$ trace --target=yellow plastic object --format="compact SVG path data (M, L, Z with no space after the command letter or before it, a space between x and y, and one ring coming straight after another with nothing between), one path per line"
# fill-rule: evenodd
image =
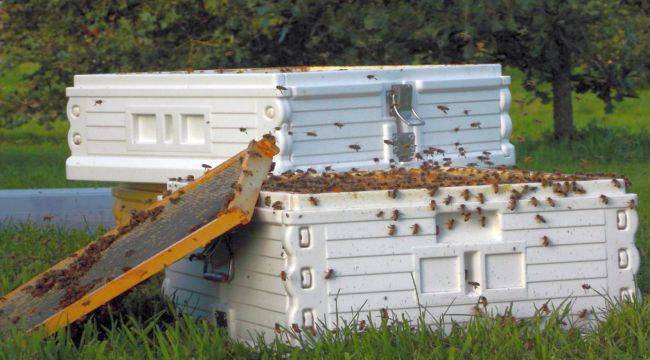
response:
M157 196L161 195L166 191L166 186L162 184L128 183L122 183L112 189L112 194L114 198L113 212L117 225L120 226L128 223L130 219L130 215L132 211L139 211L148 207L154 202L156 202Z
M8 294L0 300L0 331L14 326L28 331L43 327L49 334L85 315L175 262L235 227L250 221L263 182L271 166L272 157L279 151L271 138L249 144L248 148L188 185L131 217L129 224L112 229L100 238Z

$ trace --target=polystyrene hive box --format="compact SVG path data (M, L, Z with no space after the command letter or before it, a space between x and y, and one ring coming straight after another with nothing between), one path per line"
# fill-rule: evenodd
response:
M511 165L515 163L514 149L508 140L511 134L509 77L502 75L500 65L460 65L456 66L415 66L331 68L256 69L200 72L82 75L75 76L74 86L67 89L70 126L68 139L71 155L66 164L68 179L152 183L165 183L168 178L202 175L204 163L214 166L243 149L249 141L271 132L276 136L281 152L275 158L275 172L311 167L320 170L330 166L337 171L355 168L387 168L391 159L406 164L420 156L442 162L451 161L455 164L475 163L479 166ZM484 150L493 153L489 160L478 158ZM391 109L394 103L398 112Z
M261 333L270 342L278 333L278 329L292 328L307 329L318 325L333 328L344 320L378 320L386 312L416 320L424 311L426 323L433 324L446 312L445 321L465 321L477 311L504 313L510 305L514 317L530 317L546 304L549 309L570 301L573 318L588 321L606 309L609 296L615 298L632 296L636 291L634 276L639 267L639 255L633 239L638 225L637 213L631 206L637 198L608 180L578 181L585 194L560 197L549 188L534 184L502 185L498 194L486 185L440 188L433 197L424 189L399 190L394 197L385 190L311 194L295 194L263 191L252 223L234 236L231 242L233 277L229 283L217 283L203 279L204 268L201 261L183 260L167 268L163 290L183 312L210 320L220 313L232 336L242 340L251 340ZM510 210L512 189L525 193L525 186L538 188L522 196L514 210ZM461 211L472 212L467 222ZM454 200L447 206L445 201L450 194ZM437 203L436 210L431 210L431 199ZM484 219L477 215L479 206ZM450 230L450 218L455 220ZM484 195L482 204L478 194Z

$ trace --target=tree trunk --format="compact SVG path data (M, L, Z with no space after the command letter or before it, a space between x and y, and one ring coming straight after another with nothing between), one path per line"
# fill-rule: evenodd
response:
M573 139L575 135L575 130L572 111L571 82L570 78L571 74L571 65L569 59L560 59L560 66L552 81L553 103L554 135L556 139L566 138Z

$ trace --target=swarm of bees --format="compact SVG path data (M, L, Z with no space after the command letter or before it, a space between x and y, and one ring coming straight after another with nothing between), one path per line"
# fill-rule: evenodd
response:
M266 191L315 194L330 192L351 192L377 190L384 190L391 201L397 199L400 189L425 189L430 197L441 197L429 200L428 206L431 211L439 211L439 201L446 206L458 204L460 218L448 218L444 225L447 230L452 230L458 226L458 222L461 218L466 222L474 219L483 227L487 227L490 219L481 207L470 210L468 204L461 203L473 201L484 205L487 201L486 193L482 192L473 193L467 186L490 185L496 195L508 190L507 210L515 211L523 199L531 207L557 207L557 202L550 196L530 196L539 189L532 184L538 183L554 193L564 197L574 194L584 194L587 190L577 182L590 180L605 179L612 180L613 186L622 187L622 182L613 174L569 174L537 172L503 167L492 169L442 167L428 160L418 168L408 168L393 166L392 170L359 171L355 169L347 172L288 171L280 175L269 175L262 189ZM264 200L264 204L276 210L282 210L282 202L272 202L268 195ZM449 192L440 194L440 188L464 187L453 195ZM400 210L392 210L389 217L394 222L401 221ZM536 223L547 224L547 219L539 213L532 218ZM410 228L412 235L418 234L423 230L419 224L413 224ZM443 153L440 149L428 148L422 151L425 155ZM388 236L394 236L397 232L397 224L390 224L388 228ZM609 198L604 194L597 197L601 203L606 205L610 203ZM551 246L551 240L544 235L541 239L541 246ZM311 195L308 201L316 207L320 203L315 196ZM489 160L490 152L484 151L481 156L482 161ZM633 209L637 206L633 199L626 204L628 208ZM386 215L383 211L377 211L376 218L383 219ZM436 225L435 235L440 234L440 226ZM455 143L457 149L462 149L459 143Z

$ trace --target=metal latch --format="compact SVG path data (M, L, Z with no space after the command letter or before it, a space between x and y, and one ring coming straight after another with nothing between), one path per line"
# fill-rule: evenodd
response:
M398 119L408 126L422 126L424 123L412 107L412 97L413 90L411 84L393 84L387 94L387 103L389 107L389 111L390 115Z
M413 89L411 84L394 84L386 94L389 115L395 118L396 131L392 137L393 152L400 162L412 161L415 151L415 135L410 127L423 125L424 123L413 108Z

